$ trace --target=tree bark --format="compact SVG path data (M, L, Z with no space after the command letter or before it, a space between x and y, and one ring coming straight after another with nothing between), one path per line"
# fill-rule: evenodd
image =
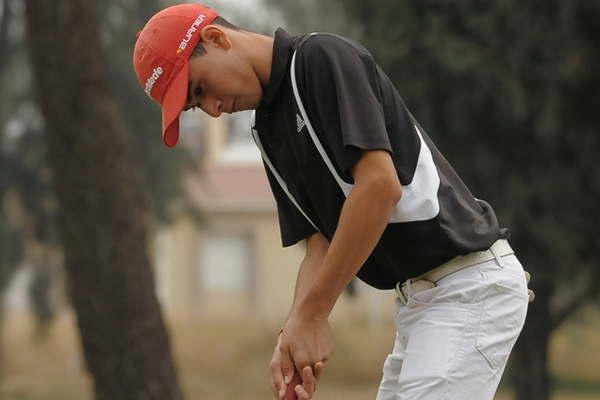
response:
M179 400L182 396L178 384L167 333L154 290L154 280L147 254L145 222L147 211L147 203L128 157L123 124L107 86L110 75L104 63L95 12L95 2L84 0L57 0L50 3L33 0L26 0L27 31L35 81L47 132L49 161L54 173L55 188L59 205L59 228L64 249L68 291L76 313L86 364L93 378L96 400L142 399Z
M516 400L550 400L550 395L552 391L552 383L549 368L549 342L552 331L548 299L551 291L550 287L536 287L536 299L530 305L524 329L519 338L513 353L511 363L512 370L511 375L514 384Z
M587 304L593 301L594 296L598 296L599 291L600 271L596 262L586 263L583 262L578 265L577 271L572 274L573 276L567 284L558 285L557 289L554 290L553 296L549 301L549 307L553 330L557 328L570 316Z

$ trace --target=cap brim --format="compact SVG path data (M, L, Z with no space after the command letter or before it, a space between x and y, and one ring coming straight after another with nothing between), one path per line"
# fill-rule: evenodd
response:
M171 83L165 93L162 105L162 133L163 141L168 147L172 147L177 144L179 137L179 117L186 103L188 92L189 70L188 64L186 62Z

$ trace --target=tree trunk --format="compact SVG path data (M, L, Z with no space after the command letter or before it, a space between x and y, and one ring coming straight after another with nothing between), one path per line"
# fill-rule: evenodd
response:
M26 0L27 30L35 81L48 135L48 156L54 175L55 188L59 205L59 228L64 249L68 291L76 313L86 364L93 377L96 400L138 399L177 400L182 399L170 350L169 341L154 289L154 280L147 255L145 223L147 210L147 203L128 157L123 124L107 86L110 76L103 59L94 2L86 0L57 0L50 2Z
M549 308L550 287L536 287L536 300L531 303L524 329L519 338L514 350L511 362L511 377L514 383L516 400L550 400L550 394L552 390L548 356L549 352L549 341L552 330Z

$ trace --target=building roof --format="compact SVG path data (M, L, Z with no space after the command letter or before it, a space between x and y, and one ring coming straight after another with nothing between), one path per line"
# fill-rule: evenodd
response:
M183 182L185 195L192 204L203 210L212 211L275 211L276 205L267 178L265 171L261 163L218 163L213 165L209 165L201 171L191 171L186 174Z

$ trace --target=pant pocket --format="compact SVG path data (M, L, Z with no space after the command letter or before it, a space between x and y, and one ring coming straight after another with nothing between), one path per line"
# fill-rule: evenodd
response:
M481 314L475 346L478 352L482 355L493 370L503 368L523 326L527 309L528 300L521 290L517 290L511 285L495 281L489 288L488 293L483 302L483 308Z
M437 286L415 293L408 298L407 305L411 307L433 305L468 304L472 304L477 302L481 295L482 287L482 280L469 277L451 281L441 282Z
M383 376L378 390L378 394L376 400L396 400L399 387L399 378L403 362L403 361L397 354L389 354L384 362L383 371Z

